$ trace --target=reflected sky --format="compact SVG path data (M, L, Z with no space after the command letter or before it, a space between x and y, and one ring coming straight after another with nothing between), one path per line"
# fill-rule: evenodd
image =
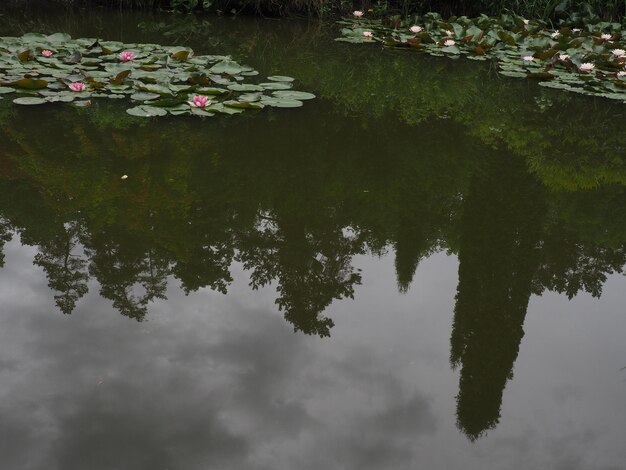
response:
M273 285L253 292L240 266L233 266L234 281L229 296L203 289L186 297L178 288L169 289L168 300L154 302L148 321L138 323L120 315L91 289L72 316L63 316L52 307L44 273L32 264L33 250L14 241L6 245L6 268L0 272L3 304L0 332L0 458L3 468L40 469L89 468L94 469L313 468L491 468L618 469L626 457L621 441L626 380L623 334L626 324L623 314L622 276L611 276L599 301L583 293L571 301L551 293L531 300L514 378L505 389L500 424L473 444L456 427L454 414L459 375L449 368L449 340L458 267L457 258L438 253L424 261L417 270L412 289L398 296L392 257L358 257L354 263L363 269L363 281L353 301L336 301L326 312L336 322L331 339L294 333L275 306Z

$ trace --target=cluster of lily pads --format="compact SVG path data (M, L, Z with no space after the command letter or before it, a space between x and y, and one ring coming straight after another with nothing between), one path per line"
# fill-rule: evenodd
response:
M293 78L285 76L270 76L264 81L256 79L257 84L243 82L260 74L251 67L238 64L230 56L214 55L195 55L191 49L183 47L170 47L153 44L132 44L88 38L74 39L63 33L48 35L30 33L20 37L0 37L0 95L19 94L12 102L22 105L38 105L58 102L71 103L76 106L90 106L95 98L130 99L135 105L126 110L131 115L145 117L170 115L188 115L211 116L215 114L236 114L248 109L260 109L266 106L285 108L303 106L303 101L314 98L314 94L292 90Z
M601 96L626 102L626 38L619 23L606 23L588 24L580 28L565 25L557 29L548 28L545 22L507 15L497 18L482 16L477 18L455 17L445 20L435 13L427 14L416 24L367 18L363 12L355 11L352 18L342 20L342 36L336 40L353 43L374 43L393 48L409 48L437 56L462 57L475 60L496 59L502 75L539 79L540 85L589 95Z

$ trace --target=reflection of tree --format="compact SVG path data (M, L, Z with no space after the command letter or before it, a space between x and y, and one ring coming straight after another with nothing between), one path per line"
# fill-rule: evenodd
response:
M100 282L100 293L103 297L111 300L115 308L119 310L121 314L141 321L147 313L147 305L155 298L165 298L166 280L169 270L169 261L160 257L157 251L149 247L145 248L135 241L124 237L116 237L114 233L99 233L87 247L86 251L91 260L90 273Z
M44 242L39 248L39 253L35 256L34 264L42 267L46 273L49 287L57 292L54 296L55 301L60 310L65 314L71 314L75 307L77 301L87 293L88 289L87 284L90 275L86 272L87 260L80 255L75 253L78 244L79 228L77 224L71 224L62 231Z
M460 367L460 382L457 400L457 417L459 426L473 441L498 423L503 390L510 378L524 332L522 327L531 291L533 275L539 264L539 252L542 221L545 211L545 192L521 167L521 162L500 156L490 158L484 174L477 174L471 185L464 205L460 228L459 257L459 278L451 343L451 361L454 367Z
M0 218L0 269L4 266L5 261L4 248L5 243L9 242L12 238L12 227L8 221L1 217Z
M285 318L294 325L294 330L321 336L330 336L330 329L334 325L331 319L321 316L321 312L335 299L346 297L352 297L355 284L359 283L361 278L359 273L354 271L350 263L352 257L361 244L352 237L342 234L341 230L321 233L309 233L306 228L306 219L296 216L287 220L275 219L264 213L257 228L246 236L240 258L246 268L252 270L251 279L251 286L256 289L269 283L276 279L278 283L277 290L279 295L276 302L280 309L285 311Z

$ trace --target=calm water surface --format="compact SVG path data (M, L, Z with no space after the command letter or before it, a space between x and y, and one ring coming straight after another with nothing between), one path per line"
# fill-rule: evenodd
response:
M626 418L626 279L621 272L626 264L626 146L624 105L546 90L533 83L499 77L488 63L444 60L332 42L333 28L299 22L134 15L31 12L0 16L0 35L17 35L33 30L119 40L191 45L198 53L230 54L267 76L278 73L297 77L297 86L320 97L299 109L269 110L229 118L140 120L126 115L123 103L102 103L81 111L63 106L14 108L8 99L0 101L0 301L0 466L3 470L352 469L624 469L623 435Z

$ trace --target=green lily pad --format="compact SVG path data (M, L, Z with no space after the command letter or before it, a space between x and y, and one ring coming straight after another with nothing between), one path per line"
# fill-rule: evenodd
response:
M47 100L43 98L39 97L21 97L13 100L13 103L23 105L38 105L47 103Z
M275 76L271 76L267 77L268 80L278 82L293 82L295 78L287 76L273 75Z
M222 103L224 106L233 108L252 109L260 109L264 107L262 103L257 102L241 101L226 101Z
M270 76L267 82L260 84L246 83L247 77L259 74L252 67L239 64L227 56L216 55L194 56L190 48L161 46L154 44L126 44L115 41L101 41L95 38L72 39L65 32L48 35L30 33L18 38L0 37L0 95L15 93L26 95L16 98L15 104L31 105L62 102L82 107L91 105L93 99L129 99L138 106L131 105L128 114L141 117L187 114L209 116L219 113L237 114L249 109L262 109L266 104L278 107L299 107L304 99L311 99L315 95L291 91L294 78L280 75ZM195 95L211 96L213 101L210 106L203 108L191 108L187 102ZM118 55L119 51L133 51L136 55L135 60L122 62ZM84 83L88 89L80 92L69 91L71 83ZM263 96L265 90L291 93L287 95ZM48 58L41 54L47 48L53 54Z
M253 92L262 91L265 89L261 86L252 84L232 84L234 85L229 85L227 88L232 91L249 92Z
M299 107L303 106L303 102L301 101L290 99L283 99L279 98L265 97L260 102L265 105L273 107L284 108L292 108Z
M142 106L138 106L131 108L127 109L126 112L131 115L141 117L150 117L163 116L167 115L167 111L161 108L152 106L144 105L140 105Z
M137 101L142 101L153 100L162 96L156 93L144 92L137 92L139 93L135 93L130 96L131 99Z
M260 83L259 86L260 86L267 90L288 90L292 88L292 84L288 82L263 82L265 83Z
M289 91L277 91L273 92L274 96L280 99L291 100L308 100L316 98L314 94L306 92L296 91L291 90Z

